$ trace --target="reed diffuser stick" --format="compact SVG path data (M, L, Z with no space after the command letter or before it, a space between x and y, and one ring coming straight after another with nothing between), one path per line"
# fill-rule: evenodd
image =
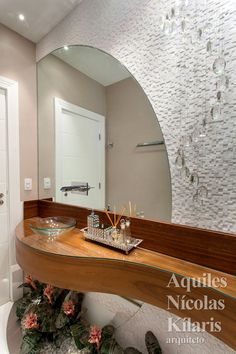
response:
M105 212L112 226L112 227L116 227L115 226L107 210L105 210Z
M134 215L132 216L136 217L136 204L134 204Z
M122 210L122 211L116 222L115 227L118 225L121 219L124 214L126 208L124 207Z
M122 217L123 216L126 209L124 206L121 213L119 216L118 218L116 214L116 209L114 206L114 211L113 218L114 216L114 220L113 222L107 210L105 210L105 212L112 226L113 227L117 227L117 226L119 223Z
M129 201L129 215L131 218L132 214L132 210L131 201Z
M114 205L114 224L116 227L116 207Z

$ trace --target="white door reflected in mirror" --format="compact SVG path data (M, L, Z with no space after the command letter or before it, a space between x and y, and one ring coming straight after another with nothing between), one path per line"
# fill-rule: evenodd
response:
M105 142L104 138L105 134L105 117L96 113L84 109L78 106L55 97L55 160L56 164L55 169L55 180L56 196L55 201L73 205L78 205L89 208L98 209L105 209ZM64 186L71 186L80 185L82 181L92 187L87 194L75 191L66 191L65 193L60 189Z

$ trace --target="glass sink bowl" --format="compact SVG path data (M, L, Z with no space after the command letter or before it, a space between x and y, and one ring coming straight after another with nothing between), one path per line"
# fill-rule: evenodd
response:
M76 221L74 218L58 216L56 217L51 217L43 218L33 221L29 224L29 226L34 233L42 235L47 236L52 239L56 238L56 237L72 230L76 227Z

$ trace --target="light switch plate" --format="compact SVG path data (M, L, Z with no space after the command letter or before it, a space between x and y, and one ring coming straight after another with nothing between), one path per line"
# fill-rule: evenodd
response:
M31 191L32 189L32 179L30 178L25 178L24 181L24 190L27 191Z
M50 189L51 187L51 179L49 177L45 177L43 180L44 189Z

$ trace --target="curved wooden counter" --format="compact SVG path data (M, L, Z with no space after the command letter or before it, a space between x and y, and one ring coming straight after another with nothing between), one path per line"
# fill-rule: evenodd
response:
M200 323L214 320L221 322L222 331L218 332L211 332L209 325L206 330L236 350L235 324L236 320L236 277L165 255L139 248L127 255L114 251L84 240L83 235L78 229L61 236L55 242L48 242L47 237L33 234L29 227L30 218L17 226L16 233L16 253L17 261L24 271L41 281L59 287L88 292L101 292L115 294L144 301L157 306L181 317L186 317ZM227 284L226 288L206 287L191 287L191 292L186 292L185 288L181 287L167 286L174 272L179 282L185 277L196 278L202 278L205 272L211 277L226 278ZM185 295L185 299L202 300L207 297L207 304L211 300L223 300L225 305L223 310L208 309L204 310L189 310L182 308L176 309L170 301L171 305L168 309L168 295L177 298Z

